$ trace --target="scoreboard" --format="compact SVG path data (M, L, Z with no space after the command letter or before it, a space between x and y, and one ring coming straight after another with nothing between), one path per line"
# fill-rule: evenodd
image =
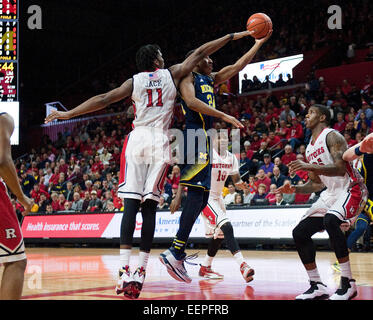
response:
M0 0L0 78L0 101L5 101L9 102L18 101L18 50L17 45L18 27L17 4L17 0Z
M15 126L15 131L12 137L12 144L18 144L19 102L18 92L19 84L18 74L19 70L18 65L18 32L19 28L18 5L17 0L0 0L0 112L7 112L14 118Z

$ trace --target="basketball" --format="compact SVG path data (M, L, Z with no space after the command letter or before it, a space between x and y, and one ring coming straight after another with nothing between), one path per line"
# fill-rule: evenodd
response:
M256 13L251 16L248 19L246 27L248 31L253 31L252 35L255 39L259 39L265 37L272 28L272 22L270 18L270 17L263 13Z

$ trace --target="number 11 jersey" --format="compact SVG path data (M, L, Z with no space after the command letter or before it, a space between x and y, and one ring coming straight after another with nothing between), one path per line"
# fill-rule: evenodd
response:
M173 116L173 110L177 92L171 73L168 69L158 69L153 72L142 72L133 76L133 89L132 96L135 118L133 122L133 128L142 127L149 127L161 129L166 131L170 128Z

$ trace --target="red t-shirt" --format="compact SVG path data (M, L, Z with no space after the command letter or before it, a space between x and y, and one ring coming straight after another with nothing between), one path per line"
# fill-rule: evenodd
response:
M273 139L268 138L267 140L268 144L268 148L270 148L276 145L277 148L281 148L281 146L280 141L281 141L280 137L276 136L275 135Z
M271 183L271 179L267 177L262 178L264 179L259 179L259 177L255 183L256 187L258 188L260 184L265 184L266 186L266 190L265 192L267 193L269 191Z
M287 133L286 139L288 139L288 140L292 138L301 139L303 136L303 129L301 124L298 124L295 126L290 127L288 132Z
M291 161L295 161L296 160L296 156L295 153L291 152L293 153L285 154L281 157L281 160L284 165L288 165Z
M295 196L295 198L294 203L297 204L305 204L308 200L310 198L310 194L301 194L297 193Z
M338 122L334 124L333 129L334 129L340 132L340 133L344 131L346 126L346 122L344 121L343 121L340 123Z

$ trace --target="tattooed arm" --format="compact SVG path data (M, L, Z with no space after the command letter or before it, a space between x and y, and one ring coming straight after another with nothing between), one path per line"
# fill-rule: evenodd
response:
M292 171L304 170L306 171L315 173L316 175L333 176L344 176L346 172L346 163L342 158L344 153L347 149L347 143L344 137L338 132L332 131L327 135L326 139L327 145L329 149L334 162L333 164L324 165L310 164L299 160L293 161L289 164L289 169Z

